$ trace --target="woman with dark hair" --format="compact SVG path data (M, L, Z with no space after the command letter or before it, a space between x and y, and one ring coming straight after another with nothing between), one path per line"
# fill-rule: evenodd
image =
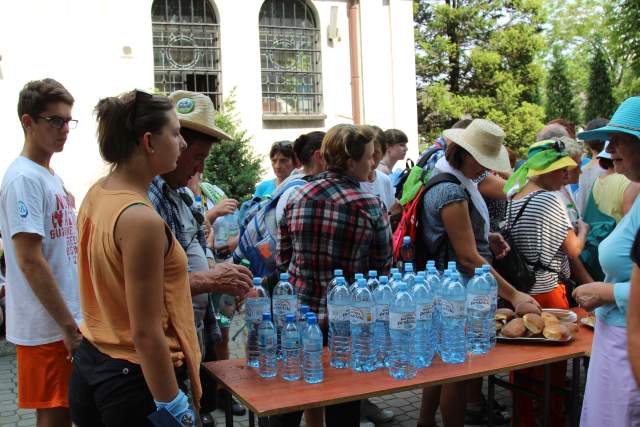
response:
M153 177L175 170L179 155L186 147L172 102L168 98L136 90L120 96L102 99L96 107L99 147L102 158L111 165L110 173L91 187L79 211L78 271L83 317L80 330L84 338L73 358L73 369L69 391L72 420L78 427L103 426L150 426L149 416L167 416L166 412L155 412L164 409L183 426L194 426L194 415L185 392L177 385L189 377L195 403L199 402L201 391L199 375L200 355L188 278L187 257L180 244L149 201L147 192Z
M369 126L374 136L373 142L374 144L374 166L369 175L366 181L360 183L362 189L371 193L380 198L387 210L390 211L397 203L395 196L395 191L390 178L387 174L381 172L377 169L381 161L387 150L386 139L384 132L378 126Z
M289 176L296 166L296 158L291 141L279 141L272 144L269 155L274 173L276 177L272 179L263 181L256 186L256 189L253 197L261 199L270 196L281 183Z
M408 137L403 131L396 129L388 129L384 131L386 146L386 150L382 159L379 164L378 169L389 176L393 171L393 167L396 162L404 159L408 150L407 145L408 141Z
M635 426L640 418L640 390L634 380L629 359L636 360L638 353L638 298L630 299L631 276L633 263L630 256L640 224L640 202L637 198L630 211L622 219L613 231L599 246L599 261L605 276L604 282L588 283L577 288L572 294L580 306L596 312L596 324L581 416L581 426ZM640 183L640 97L630 97L618 107L607 126L579 134L579 138L593 140L610 140L607 148L617 169L619 164L629 180ZM627 331L627 310L629 315L629 331ZM631 346L628 352L627 340Z

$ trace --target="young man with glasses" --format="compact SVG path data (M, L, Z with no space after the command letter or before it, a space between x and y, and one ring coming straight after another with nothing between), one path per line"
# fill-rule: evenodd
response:
M187 144L187 148L181 153L174 171L154 178L149 189L149 199L162 218L166 221L187 255L189 271L189 277L196 327L204 361L211 360L214 345L221 340L221 333L215 318L215 313L212 303L212 294L228 294L242 299L252 286L252 276L250 271L243 266L226 263L216 264L210 266L206 256L206 240L203 227L204 217L195 207L192 198L186 190L188 182L194 175L202 173L205 161L213 144L231 138L215 126L216 111L210 98L203 94L184 91L176 91L168 96L176 104L176 111L181 127L180 131ZM201 375L203 394L201 413L206 413L215 409L207 394L215 392L215 386L206 375ZM235 412L244 412L244 408L238 407Z
M75 206L61 179L49 166L53 155L63 150L70 129L78 123L70 116L74 99L64 86L51 78L27 83L19 94L18 114L26 137L21 154L7 169L0 190L0 227L4 240L7 269L7 340L15 344L18 368L18 406L24 409L36 409L38 426L71 426L68 399L68 385L72 366L70 360L81 339L77 326L81 319L77 274L77 236Z

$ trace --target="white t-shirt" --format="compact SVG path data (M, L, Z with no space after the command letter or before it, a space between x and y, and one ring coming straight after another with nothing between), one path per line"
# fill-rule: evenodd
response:
M39 301L31 289L18 265L12 239L14 235L24 232L41 236L43 253L51 269L60 293L76 322L80 323L82 318L79 297L77 270L77 237L76 216L72 202L64 189L62 180L45 168L20 155L7 169L0 188L0 227L4 240L6 264L7 268L6 281L7 340L15 344L29 346L41 345L62 340L63 336L58 326Z
M361 189L370 193L380 198L388 211L396 202L394 189L390 177L384 173L376 169L376 179L372 182L361 182L360 185Z

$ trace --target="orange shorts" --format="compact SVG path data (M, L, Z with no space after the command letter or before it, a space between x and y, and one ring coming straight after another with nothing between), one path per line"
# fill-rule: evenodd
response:
M25 409L44 409L60 407L69 407L68 398L68 388L73 364L67 358L69 354L62 341L36 346L28 346L16 345L16 349L18 373L18 407Z

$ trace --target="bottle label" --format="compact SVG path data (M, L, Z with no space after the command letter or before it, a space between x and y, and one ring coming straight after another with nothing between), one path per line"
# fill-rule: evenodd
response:
M343 321L348 322L350 319L350 308L346 305L342 306L338 305L329 305L328 307L329 317L329 321L334 322L341 322Z
M385 304L381 305L376 305L376 311L375 320L378 321L389 321L389 306L388 304Z
M441 300L440 309L443 316L452 317L458 317L466 315L465 310L465 301L449 301L443 298Z
M433 304L425 303L426 304L418 303L416 306L417 320L422 321L427 321L431 320L433 311Z
M373 314L371 308L357 307L351 307L350 312L350 322L354 324L367 324L373 322Z
M248 299L245 305L246 313L245 315L248 320L255 322L259 322L262 318L262 314L265 312L270 312L269 306L267 301L261 301L258 297L253 299Z
M390 329L399 330L411 330L415 329L416 325L416 312L390 312L389 317L390 325Z
M282 315L289 313L294 313L295 315L296 309L296 298L290 298L274 297L273 304L273 309L275 314Z
M468 294L466 303L467 307L471 307L475 310L482 311L489 311L491 306L491 297L492 296L488 295Z

